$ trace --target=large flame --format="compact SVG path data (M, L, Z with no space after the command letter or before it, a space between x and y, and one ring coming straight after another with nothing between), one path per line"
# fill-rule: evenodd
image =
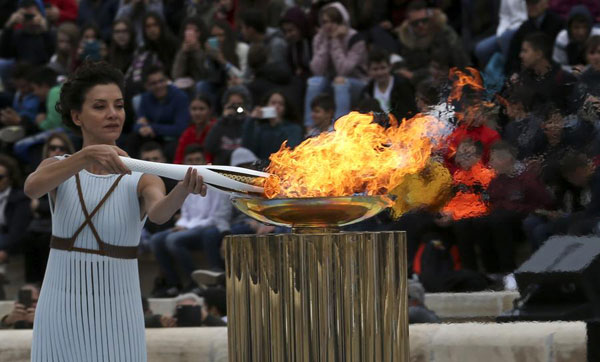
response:
M419 172L426 164L430 156L432 148L445 126L432 116L417 116L398 125L396 121L392 119L392 126L387 128L373 122L373 116L353 112L335 121L335 132L323 133L317 137L308 139L294 149L290 149L284 144L278 152L271 155L267 171L277 176L264 183L265 195L270 198L281 197L309 197L346 196L356 194L383 195L401 183L405 176Z

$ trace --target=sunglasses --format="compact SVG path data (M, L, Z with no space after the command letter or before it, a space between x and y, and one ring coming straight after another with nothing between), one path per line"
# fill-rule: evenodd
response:
M7 177L8 177L8 176L4 174L0 174L0 181Z
M410 22L410 24L412 27L416 27L422 25L427 25L430 19L427 17L428 18L423 18L414 20Z
M66 147L64 146L53 145L49 145L48 147L48 151L52 152L57 151L66 151Z

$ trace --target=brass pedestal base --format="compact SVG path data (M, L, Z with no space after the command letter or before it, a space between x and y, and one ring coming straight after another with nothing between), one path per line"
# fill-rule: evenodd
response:
M226 260L229 362L301 361L312 362L351 362L355 361L374 362L408 362L408 332L406 258L406 241L404 232L382 232L378 233L327 233L319 234L241 235L227 237L227 251Z

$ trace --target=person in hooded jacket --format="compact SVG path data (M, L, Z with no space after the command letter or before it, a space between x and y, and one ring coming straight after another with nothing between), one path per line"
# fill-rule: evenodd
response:
M357 99L360 93L366 84L367 49L366 42L357 31L350 27L350 18L346 9L340 2L333 2L323 7L319 12L320 28L313 40L313 55L309 66L314 76L308 79L305 101L304 124L310 129L313 125L310 115L312 99L329 88L333 88L336 106L335 119L339 118L350 111L353 99Z
M562 30L557 36L554 45L553 56L553 60L561 65L564 70L573 73L578 74L583 71L586 63L585 56L585 45L588 38L595 35L600 35L600 27L594 27L594 21L591 13L585 5L576 5L571 10L567 22L567 28Z

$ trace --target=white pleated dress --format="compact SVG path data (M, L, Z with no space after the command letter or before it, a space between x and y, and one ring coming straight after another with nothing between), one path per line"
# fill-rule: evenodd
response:
M52 248L36 310L33 330L32 361L87 361L146 361L145 331L138 271L137 258L123 259L88 252L61 250ZM132 175L125 175L91 220L101 240L108 244L129 247L137 247L145 219L141 219L137 190L137 185L142 174L133 171ZM76 178L72 177L58 187L52 218L53 237L72 238L86 220L77 190ZM82 193L86 208L86 213L91 214L118 177L117 175L96 175L83 170L79 174ZM91 226L87 223L75 239L75 248L98 250L99 246Z

